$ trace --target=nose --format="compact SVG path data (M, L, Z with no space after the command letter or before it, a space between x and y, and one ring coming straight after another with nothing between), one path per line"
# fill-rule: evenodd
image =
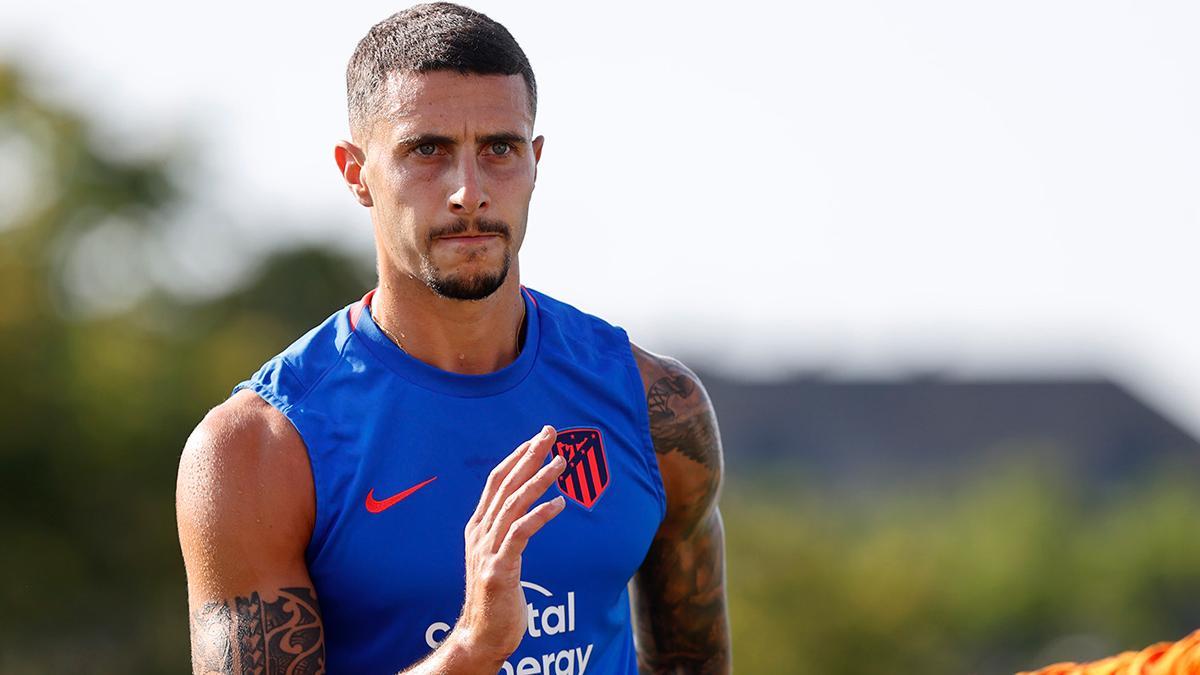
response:
M457 215L468 215L485 209L489 203L489 199L484 183L483 176L477 163L477 159L472 153L463 153L465 156L460 159L455 177L456 189L449 197L449 209Z

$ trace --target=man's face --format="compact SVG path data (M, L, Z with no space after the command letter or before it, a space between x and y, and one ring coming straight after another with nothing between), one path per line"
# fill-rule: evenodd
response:
M452 72L393 73L386 87L387 114L376 120L367 140L361 181L369 191L377 241L388 265L421 280L441 296L474 301L491 295L504 281L523 241L542 139L532 139L533 124L526 85L520 75L463 75Z

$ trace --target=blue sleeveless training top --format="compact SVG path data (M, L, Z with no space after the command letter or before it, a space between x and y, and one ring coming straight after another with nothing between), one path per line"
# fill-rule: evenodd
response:
M569 467L538 503L564 494L567 508L531 538L523 558L522 579L527 605L527 632L501 674L636 674L627 583L642 562L665 512L665 498L651 441L645 392L624 330L522 286L526 309L525 344L513 364L483 376L446 372L410 357L381 332L368 311L371 294L329 317L233 390L251 389L283 413L296 428L308 449L316 495L316 522L305 556L323 616L327 670L336 674L393 674L421 659L440 643L456 621L464 599L464 529L492 468L547 423L560 431L553 452L565 456Z

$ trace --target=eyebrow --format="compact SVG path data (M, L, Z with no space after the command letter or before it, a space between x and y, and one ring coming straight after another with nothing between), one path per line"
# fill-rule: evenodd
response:
M494 143L507 143L515 145L522 145L528 142L526 138L518 133L505 131L487 135L480 138L479 145L488 145Z
M427 144L446 145L452 145L456 143L455 139L448 136L433 134L419 134L403 138L397 141L396 147L401 148L409 148Z
M437 134L418 134L398 140L396 144L397 148L411 148L426 144L447 145L454 145L458 143L457 139L448 136ZM528 142L524 136L515 132L506 131L484 135L478 139L478 145L486 145L503 142L518 145L522 145Z

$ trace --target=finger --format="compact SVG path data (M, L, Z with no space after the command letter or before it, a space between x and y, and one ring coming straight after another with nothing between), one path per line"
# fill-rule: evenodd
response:
M525 515L533 503L538 500L564 471L566 463L563 457L557 455L552 461L543 467L531 478L506 498L491 527L491 531L497 548L506 536L514 521Z
M513 489L514 484L518 485L526 480L530 471L530 466L535 467L545 457L546 449L541 441L545 438L548 426L544 426L539 433L521 445L501 463L506 468L502 473L497 466L493 487L486 495L486 503L481 496L482 511L480 521L484 530L489 529L498 510L498 506ZM488 484L492 484L491 476Z
M479 522L490 504L501 483L509 474L517 462L530 445L530 441L525 441L506 457L490 472L476 509L471 518L472 522Z
M547 425L540 433L530 440L526 450L519 454L516 464L500 483L481 519L481 526L486 530L491 530L496 517L508 497L534 474L543 463L556 435L553 428Z
M499 553L503 557L520 556L523 552L530 538L535 534L548 522L564 510L565 503L564 496L560 495L554 499L542 503L514 522L500 548Z
M540 467L534 465L536 472L531 476L524 477L524 483L512 483L501 490L492 504L492 509L482 524L492 539L491 551L497 550L513 521L525 514L529 508L550 486L563 472L567 462L560 455L555 457ZM509 476L510 480L528 472L522 472L519 465Z

